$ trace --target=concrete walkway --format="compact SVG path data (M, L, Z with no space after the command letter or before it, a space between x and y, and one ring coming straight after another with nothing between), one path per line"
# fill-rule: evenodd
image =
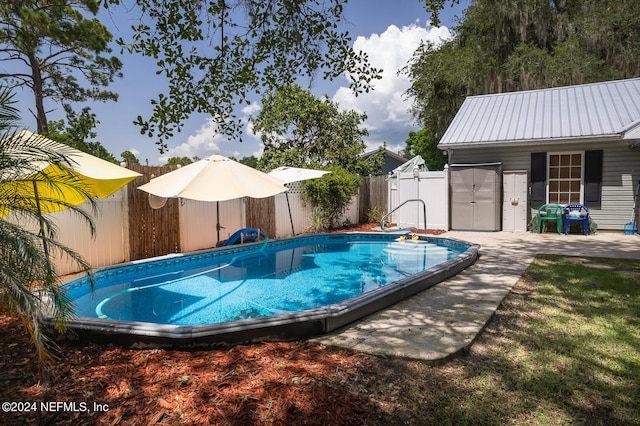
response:
M538 253L559 254L578 256L626 258L640 259L640 236L617 233L600 232L593 236L496 232L469 232L451 231L443 236L480 244L480 256L476 263L457 275L425 291L382 311L376 313L333 333L313 339L320 343L378 355L403 357L420 360L426 363L438 364L467 351L505 297Z

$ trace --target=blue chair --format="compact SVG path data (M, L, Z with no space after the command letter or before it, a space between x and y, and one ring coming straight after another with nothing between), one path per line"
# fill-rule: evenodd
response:
M587 207L581 204L570 204L565 207L564 214L564 234L567 235L570 221L581 221L582 223L584 236L589 234L589 211Z

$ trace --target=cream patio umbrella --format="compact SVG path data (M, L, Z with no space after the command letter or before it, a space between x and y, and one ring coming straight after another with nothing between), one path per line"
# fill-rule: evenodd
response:
M283 181L285 184L295 182L319 178L326 174L330 173L329 171L309 169L300 168L284 166L283 167L279 167L269 172L268 175L275 177Z
M244 197L261 198L272 196L287 190L282 181L250 167L220 155L213 155L155 178L138 188L157 197L170 198L182 198L200 201L215 202L230 200ZM220 224L216 224L219 240Z
M275 177L281 180L286 184L301 181L319 178L330 172L321 170L299 168L286 166L281 166L269 172L268 175ZM294 227L288 193L287 191L285 193L292 230L293 235L295 235Z
M11 200L10 204L0 204L0 218L13 209L20 209L20 202L27 204L35 200L41 212L48 213L64 210L70 206L76 206L93 197L106 198L141 174L93 156L36 134L24 130L9 139L17 140L0 141L0 143L6 143L10 154L11 145L23 139L36 151L39 145L59 153L63 161L57 162L34 161L25 166L4 170L5 175L10 172L11 176L2 176L0 190L4 194L13 194L6 200ZM80 186L83 191L77 191Z

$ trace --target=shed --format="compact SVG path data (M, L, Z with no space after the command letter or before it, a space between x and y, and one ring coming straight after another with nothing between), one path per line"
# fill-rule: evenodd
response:
M622 230L630 218L634 205L634 194L640 178L640 78L546 89L467 97L439 144L439 148L447 152L449 164L460 163L502 163L504 173L519 171L527 186L527 200L518 206L528 209L529 218L540 205L547 203L571 204L578 203L587 205L600 230ZM503 191L502 199L513 201L516 197Z
M485 163L483 164L452 164L450 168L451 202L451 230L496 231L501 230L501 207L502 163Z

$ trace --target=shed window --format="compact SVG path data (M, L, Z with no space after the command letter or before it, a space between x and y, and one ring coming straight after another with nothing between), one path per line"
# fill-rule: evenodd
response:
M565 205L575 203L581 203L582 184L583 174L583 153L550 153L548 159L549 168L548 197L549 203L552 203Z
M530 197L531 207L535 209L548 202L562 204L577 203L581 202L590 208L600 208L601 203L603 150L593 150L592 151L561 153L531 153L531 193Z

